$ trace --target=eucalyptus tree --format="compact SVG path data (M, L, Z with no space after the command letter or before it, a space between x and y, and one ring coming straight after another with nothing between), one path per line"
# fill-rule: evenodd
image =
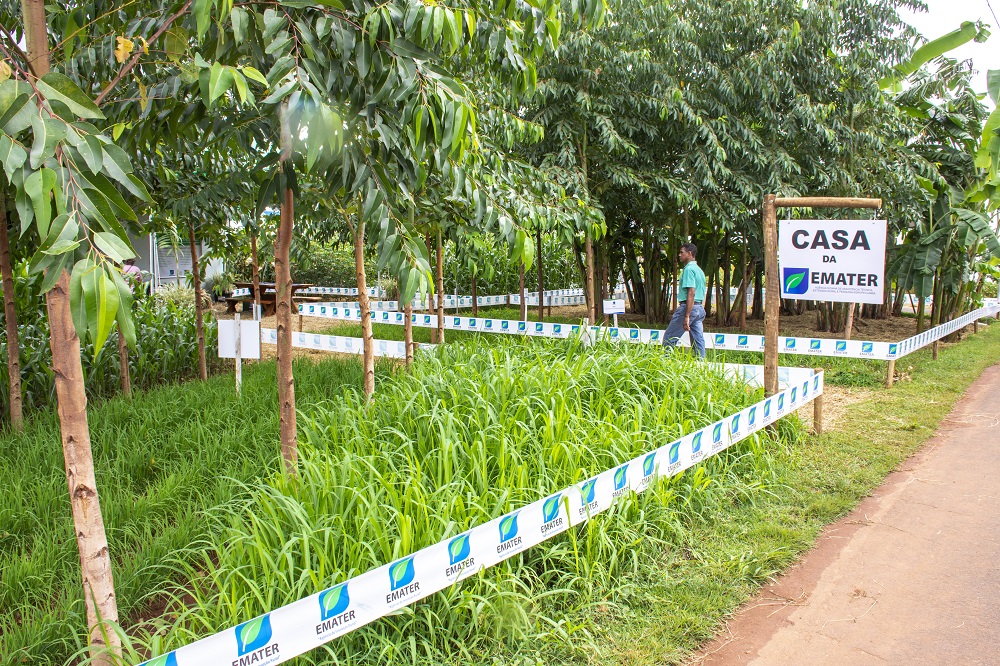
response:
M42 285L47 300L58 409L76 539L80 556L89 637L97 664L111 663L102 647L117 648L118 637L109 627L118 620L109 550L97 492L88 423L78 335L90 337L100 350L116 323L127 340L134 345L135 331L130 316L131 291L114 265L134 255L121 220L132 223L138 219L126 196L142 201L150 199L144 186L135 176L127 154L115 142L114 132L106 133L93 124L107 121L102 106L135 63L96 59L85 81L79 81L75 58L78 45L92 54L97 50L89 38L105 44L109 36L93 24L107 7L90 6L73 11L76 24L65 40L67 12L55 7L50 12L40 0L24 0L20 9L10 3L2 6L0 53L11 76L0 85L0 161L15 190L15 206L23 230L33 225L42 241L29 266L34 273L45 273ZM129 10L108 20L117 23Z

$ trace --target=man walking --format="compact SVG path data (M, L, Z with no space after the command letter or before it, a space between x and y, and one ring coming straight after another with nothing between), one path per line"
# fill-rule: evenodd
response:
M684 299L673 314L662 343L664 347L673 348L685 331L689 332L692 347L699 357L706 357L703 329L703 321L706 315L703 304L706 294L706 280L704 272L697 264L696 259L697 247L691 243L686 243L681 246L679 260L684 267L680 282L681 295Z

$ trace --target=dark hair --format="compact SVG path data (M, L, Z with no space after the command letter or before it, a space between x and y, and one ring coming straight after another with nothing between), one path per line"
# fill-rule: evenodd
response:
M696 258L697 252L697 246L692 243L686 243L681 245L681 249L689 253Z

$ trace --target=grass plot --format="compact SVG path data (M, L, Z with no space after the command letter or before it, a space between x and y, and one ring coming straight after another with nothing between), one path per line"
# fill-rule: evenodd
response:
M180 581L166 615L169 621L144 625L135 645L167 650L229 627L453 535L629 459L734 412L758 398L758 391L734 383L683 355L667 358L656 348L611 345L592 347L538 340L534 344L466 342L448 346L383 385L370 405L353 392L311 409L300 422L303 451L300 479L291 481L276 476L247 488L247 501L210 512L211 537L175 559L170 579ZM292 662L304 664L380 664L557 663L594 651L587 609L614 605L620 596L637 593L636 582L658 569L674 528L722 497L749 497L772 484L769 459L775 447L764 432L677 479L619 503L614 510L396 614L337 640ZM779 429L790 439L798 431L788 423Z

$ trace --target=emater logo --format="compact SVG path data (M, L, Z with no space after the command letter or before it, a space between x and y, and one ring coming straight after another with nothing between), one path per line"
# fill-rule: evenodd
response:
M237 643L237 659L232 662L233 666L263 666L267 664L275 663L280 659L278 642L272 642L272 631L269 614L260 617L237 626L234 631Z
M783 268L783 279L784 293L790 295L801 295L807 293L809 285L809 269L805 268Z

